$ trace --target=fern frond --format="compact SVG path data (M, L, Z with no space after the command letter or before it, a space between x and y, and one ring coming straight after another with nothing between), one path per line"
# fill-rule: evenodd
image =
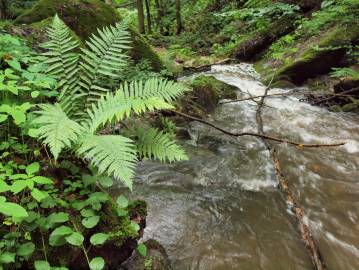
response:
M87 94L87 102L92 102L99 99L102 96L107 93L109 89L100 83L105 78L113 78L115 79L119 77L119 71L127 65L128 56L124 53L124 49L129 49L130 35L126 29L127 27L127 23L119 23L114 26L107 27L99 30L97 35L92 35L89 41L86 42L88 49L82 49L81 67L82 71L80 78L80 85L83 92Z
M122 94L118 92L114 95L110 93L100 99L96 104L92 104L91 108L87 109L87 113L89 117L82 125L87 129L89 133L95 133L99 127L104 126L108 123L112 122L113 120L120 121L128 117L133 113L139 115L147 111L151 111L167 109L171 109L174 107L162 99L157 97L150 97L146 98L138 97L134 97L124 98Z
M36 112L39 116L32 123L40 126L38 130L39 138L43 140L43 143L48 146L55 159L57 159L61 151L66 147L71 147L71 144L76 141L83 131L83 128L76 122L68 118L68 117L59 104L52 105L48 104L44 105L41 105L41 110Z
M132 190L132 180L137 159L133 141L123 136L109 135L98 136L94 135L88 135L81 140L81 145L77 152L86 159L90 160L91 165L98 167L99 174L105 173L124 182Z
M55 76L56 76L59 82L58 87L60 94L58 97L58 102L62 104L65 112L69 113L73 110L75 97L79 89L78 85L79 73L79 68L78 64L80 55L73 51L79 47L79 42L71 35L71 31L63 21L56 14L52 24L47 31L47 35L50 41L42 45L42 47L48 50L43 55L48 59L44 62L50 66L46 72ZM68 102L68 100L72 100L72 102Z
M151 128L147 130L141 128L136 131L137 133L138 141L136 141L137 148L139 153L141 157L150 158L154 158L159 160L163 162L167 160L170 162L184 160L188 160L184 150L172 139L170 135L158 130L154 128Z
M168 102L171 102L180 96L187 91L190 90L182 84L155 77L144 82L140 81L128 83L127 82L122 85L118 91L118 92L123 93L124 97L128 98L129 97L157 97L163 99Z

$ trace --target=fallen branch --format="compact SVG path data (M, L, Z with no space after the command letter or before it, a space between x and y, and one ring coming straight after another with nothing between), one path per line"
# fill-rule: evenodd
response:
M287 204L290 208L293 214L297 217L298 227L302 240L305 244L315 270L325 270L326 268L323 259L319 250L310 231L308 226L305 222L304 217L304 209L300 207L299 202L289 188L289 185L287 180L283 175L281 170L280 163L277 153L276 147L269 142L265 138L263 140L273 160L279 188L283 191L286 196L287 200ZM258 126L258 130L259 134L264 135L263 123L262 114L262 108L264 105L264 100L267 96L270 87L267 87L263 96L258 103L258 108L256 114L256 118Z
M261 95L257 96L252 96L247 98L237 99L227 101L223 101L219 103L222 104L226 104L238 102L246 101L255 99L260 98L266 97L281 96L285 97L290 96L301 96L308 95L317 96L321 96L330 95L331 97L324 100L319 101L313 104L316 105L318 104L316 103L320 103L325 101L330 100L336 97L353 97L353 95L348 94L344 94L347 92L343 92L343 94L337 94L324 93L320 94L321 93L316 93L314 94L310 92L306 92L298 93L288 92L290 93L279 93L269 94L265 96Z
M273 141L280 143L285 143L291 145L293 145L299 147L315 148L324 147L335 147L345 145L345 142L338 143L332 144L308 144L282 139L258 133L246 132L238 133L234 133L227 130L221 128L205 120L186 114L185 113L173 110L167 110L169 111L176 114L184 117L191 120L202 123L211 127L227 135L234 136L232 137L251 136L256 137Z
M342 92L339 94L335 94L331 97L324 99L318 101L313 103L313 105L317 105L331 100L338 96L342 96L343 95L352 93L357 91L358 89L359 91L359 87L355 88ZM350 94L349 96L351 96Z

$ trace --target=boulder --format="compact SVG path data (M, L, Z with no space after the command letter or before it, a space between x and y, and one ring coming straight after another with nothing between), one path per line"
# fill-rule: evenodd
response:
M346 48L347 45L357 42L359 38L359 27L350 27L352 28L341 26L335 26L329 29L319 37L313 37L309 42L297 43L298 53L290 56L286 59L288 63L278 69L276 80L281 79L289 79L296 84L301 84L307 80L307 79L316 77L316 76L329 73L333 67L341 67L344 63L347 49Z
M115 23L121 20L121 17L117 10L105 3L99 0L40 0L34 7L17 18L16 17L15 23L20 24L31 24L42 21L50 17L52 17L57 13L62 20L83 40L84 40L98 29ZM143 37L131 26L130 30L132 38L132 48L130 52L130 56L137 61L145 59L149 61L153 69L157 71L164 69L164 67L159 57L153 49Z
M217 106L220 99L234 99L237 97L236 92L237 88L233 86L229 85L218 80L212 76L208 76L202 75L197 77L191 82L190 86L193 90L186 95L180 102L180 106L181 110L185 112L193 115L202 116L206 113L212 112Z

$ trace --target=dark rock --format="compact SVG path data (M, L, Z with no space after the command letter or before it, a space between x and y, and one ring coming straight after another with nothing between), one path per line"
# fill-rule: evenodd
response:
M145 242L147 249L147 253L146 257L142 256L138 252L134 252L132 256L125 262L120 266L119 270L171 270L171 265L167 254L165 250L161 244L155 240L152 239Z

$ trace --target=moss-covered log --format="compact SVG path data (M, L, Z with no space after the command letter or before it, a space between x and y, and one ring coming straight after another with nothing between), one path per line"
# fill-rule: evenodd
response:
M111 6L99 0L40 0L33 8L17 18L15 22L19 24L31 24L42 21L57 14L58 14L63 21L83 40L89 37L96 29L111 25L121 20L120 14ZM154 70L158 71L165 69L159 57L153 49L139 33L134 28L130 28L133 43L130 55L135 61L148 60Z

